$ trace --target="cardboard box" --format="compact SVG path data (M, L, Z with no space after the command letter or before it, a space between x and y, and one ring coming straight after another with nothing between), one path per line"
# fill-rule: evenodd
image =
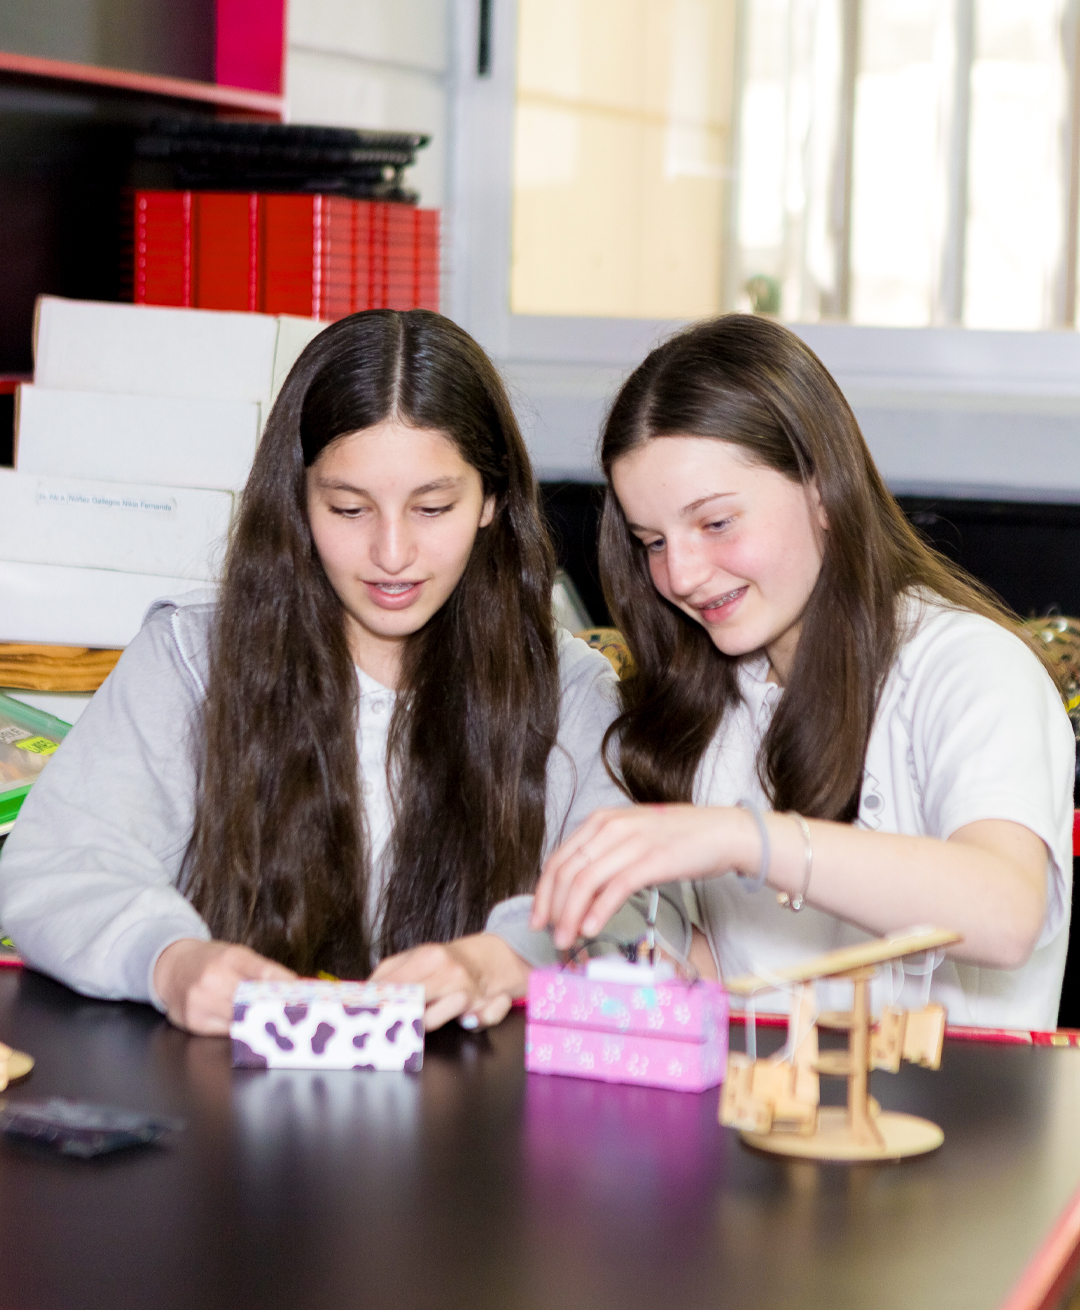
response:
M247 1068L311 1068L418 1072L422 1068L424 1041L424 988L419 985L400 985L357 982L331 982L303 979L277 982L243 982L236 989L231 1029L233 1066Z
M720 984L703 981L690 984L674 979L638 983L601 980L578 970L551 968L533 970L528 987L525 1065L528 1071L699 1092L722 1082L727 1058L728 996Z
M123 648L134 638L150 605L158 598L188 594L197 586L188 579L95 569L0 561L0 641L44 643L102 648Z
M221 399L263 403L269 398L277 333L277 321L268 315L74 300L42 295L37 302L34 331L35 383L46 388L115 392L123 394Z
M121 571L203 581L215 580L222 564L233 502L230 492L35 476L0 468L0 560Z
M260 406L253 402L205 399L138 396L67 390L51 390L25 383L17 391L15 429L15 468L20 474L78 478L114 482L239 491L245 483L252 464L260 430Z

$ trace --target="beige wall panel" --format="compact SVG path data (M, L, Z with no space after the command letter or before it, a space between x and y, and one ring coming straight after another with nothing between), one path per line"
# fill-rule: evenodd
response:
M520 7L511 304L516 313L626 317L694 317L719 311L722 255L725 237L734 53L734 4L729 0L523 0Z

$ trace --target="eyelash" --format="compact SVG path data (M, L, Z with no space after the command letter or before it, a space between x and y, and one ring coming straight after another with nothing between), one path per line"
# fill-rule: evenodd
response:
M447 513L454 508L454 503L442 506L421 506L417 507L419 513L426 518L435 518ZM344 518L353 519L358 518L366 511L366 507L346 507L330 506L331 513Z
M705 524L705 529L717 533L725 531L732 522L732 517L710 522ZM641 542L643 549L648 553L659 554L665 544L663 537L650 542Z

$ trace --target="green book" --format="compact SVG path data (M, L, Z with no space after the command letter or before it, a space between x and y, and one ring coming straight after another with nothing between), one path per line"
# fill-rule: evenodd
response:
M6 695L0 694L0 835L6 834L12 828L24 800L34 782L72 726L52 715L35 709Z

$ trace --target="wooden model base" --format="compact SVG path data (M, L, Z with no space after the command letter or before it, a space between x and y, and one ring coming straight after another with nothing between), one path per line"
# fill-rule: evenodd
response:
M848 1111L843 1107L818 1108L816 1131L812 1135L774 1131L766 1133L742 1132L742 1140L748 1145L766 1152L795 1157L846 1162L892 1160L929 1152L939 1147L944 1142L944 1134L940 1127L929 1121L906 1113L883 1112L871 1121L882 1139L880 1145L855 1136L850 1125Z
M31 1072L34 1064L33 1058L26 1054L12 1049L0 1043L0 1092L10 1083L24 1077Z

